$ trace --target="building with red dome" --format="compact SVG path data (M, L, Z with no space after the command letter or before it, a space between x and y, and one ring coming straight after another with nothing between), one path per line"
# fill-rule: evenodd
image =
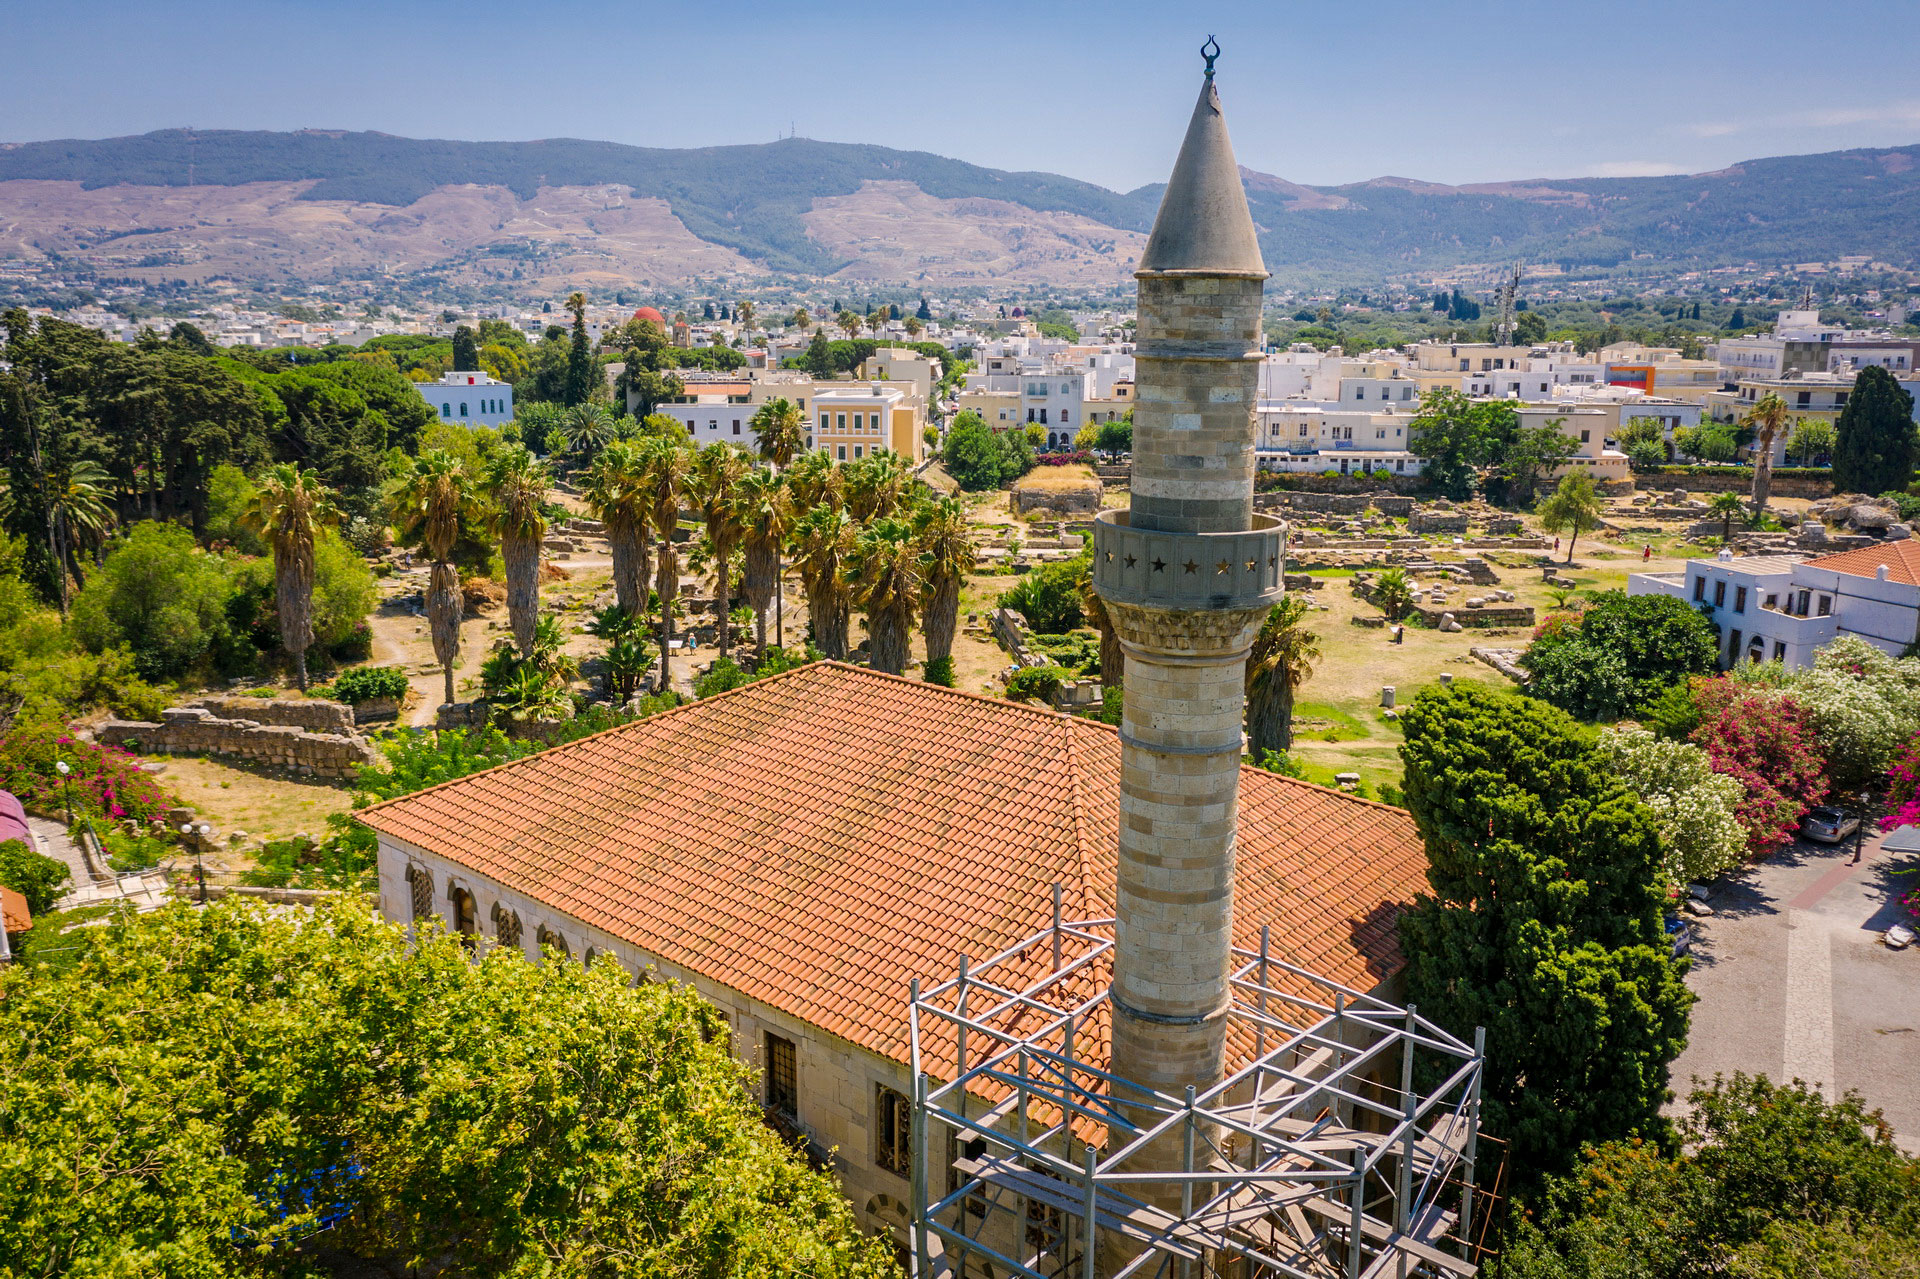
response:
M642 306L634 312L632 318L636 320L644 320L651 321L659 325L664 329L666 325L666 319L660 311L650 306Z

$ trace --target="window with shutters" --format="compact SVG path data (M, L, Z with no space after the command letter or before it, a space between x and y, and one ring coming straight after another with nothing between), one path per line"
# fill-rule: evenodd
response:
M792 1041L768 1032L765 1037L766 1057L766 1103L768 1108L791 1117L797 1117L797 1059L795 1045Z
M884 1085L875 1084L876 1164L882 1169L904 1178L910 1176L911 1160L911 1113L908 1101L902 1094Z
M406 877L410 887L411 918L416 922L425 920L432 915L433 884L430 873L420 866L412 865L407 870Z

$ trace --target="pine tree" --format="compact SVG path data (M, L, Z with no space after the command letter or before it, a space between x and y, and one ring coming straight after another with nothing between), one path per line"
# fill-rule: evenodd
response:
M572 311L574 316L571 342L568 355L565 402L570 405L581 404L592 398L600 368L594 360L584 321L586 302L584 294L575 291L567 300L568 309Z
M1669 1064L1684 1045L1690 996L1663 932L1659 834L1655 816L1602 767L1569 716L1529 698L1457 687L1424 691L1404 714L1407 803L1427 850L1432 896L1422 895L1400 921L1410 1003L1458 1035L1486 1031L1485 1115L1490 1131L1508 1141L1522 1182L1568 1165L1582 1143L1659 1134Z
M1916 440L1913 399L1884 367L1870 366L1861 369L1837 422L1832 466L1836 492L1878 494L1904 489L1913 479L1920 442Z
M933 318L931 310L927 299L924 296L920 298L918 308L915 316L923 322L929 321Z
M452 339L452 369L459 371L471 372L480 369L478 350L474 331L464 324L455 328Z

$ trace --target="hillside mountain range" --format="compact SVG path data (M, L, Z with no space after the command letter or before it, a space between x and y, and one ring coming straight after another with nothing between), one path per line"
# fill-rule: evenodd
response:
M1158 183L1124 193L1054 174L995 170L922 152L794 138L760 145L667 150L570 139L512 143L417 140L370 132L162 131L132 137L0 144L0 258L77 257L107 274L192 279L218 274L261 283L384 274L548 290L561 284L678 285L696 277L782 275L936 287L1010 282L1055 287L1103 286L1127 281L1159 203ZM1906 267L1920 259L1920 145L1746 161L1712 173L1665 177L1522 180L1457 187L1396 177L1318 188L1243 170L1268 266L1280 280L1361 280L1515 258L1583 267L1643 256L1672 264L1814 261L1859 252Z

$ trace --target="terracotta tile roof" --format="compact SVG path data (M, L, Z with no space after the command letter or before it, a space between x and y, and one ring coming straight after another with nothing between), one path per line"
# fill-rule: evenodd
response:
M0 886L0 926L9 934L25 933L31 926L32 918L28 903L23 894L4 886Z
M1813 559L1807 562L1811 566L1868 578L1876 578L1879 565L1888 566L1890 580L1911 585L1920 585L1920 540L1908 539L1859 548Z
M1121 749L1116 731L1105 725L834 663L820 663L362 811L366 825L516 889L646 952L903 1063L908 980L949 976L962 952L979 961L1049 925L1053 882L1059 881L1067 919L1111 917ZM1400 968L1393 918L1424 884L1424 852L1406 812L1250 768L1243 773L1236 913L1239 944L1257 948L1260 924L1270 924L1275 955L1366 990Z

